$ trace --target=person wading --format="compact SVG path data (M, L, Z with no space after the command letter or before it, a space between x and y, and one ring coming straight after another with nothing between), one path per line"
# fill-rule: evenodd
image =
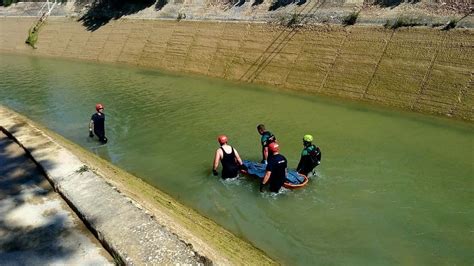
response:
M220 161L222 164L222 171L221 175L223 179L233 178L237 177L240 169L244 167L241 159L236 149L231 146L227 144L228 140L227 136L223 135L218 136L218 141L221 147L216 150L213 167L213 175L216 176L218 175L217 169Z
M322 154L320 148L313 144L312 143L313 139L313 135L305 135L303 138L303 145L304 147L301 153L301 157L296 170L299 173L307 176L311 172L312 172L314 168L320 164Z
M287 159L283 155L279 154L279 144L275 142L268 144L268 149L273 154L269 158L264 178L260 186L260 192L263 192L263 188L265 184L269 183L269 189L271 192L278 193L280 189L283 185L286 179L287 171Z
M260 123L257 127L257 132L261 135L262 155L262 163L266 164L268 160L268 157L271 156L271 152L270 154L268 150L268 145L274 142L276 142L276 138L271 132L266 130L264 125Z
M98 138L100 142L104 144L107 143L107 139L105 135L105 120L104 107L103 105L99 103L100 104L96 104L96 113L93 114L89 125L89 137L93 138L95 133Z

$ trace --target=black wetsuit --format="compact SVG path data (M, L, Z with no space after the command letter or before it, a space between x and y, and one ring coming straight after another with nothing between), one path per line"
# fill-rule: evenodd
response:
M271 173L269 181L269 188L271 192L273 192L278 193L280 189L284 183L286 179L287 160L284 156L280 154L276 154L269 158L268 163L266 169L266 171L271 171Z
M101 113L103 114L94 113L91 118L92 122L93 120L94 128L94 134L98 137L101 142L105 143L107 142L107 138L105 136L105 114Z
M269 131L265 131L261 136L262 154L262 158L263 156L263 152L266 146L267 148L268 146L268 145L276 141L276 137ZM272 155L272 153L270 152L268 152L268 156L267 161ZM261 159L264 160L264 158Z
M227 154L223 148L221 146L221 149L223 153L223 157L221 161L223 167L222 172L222 178L224 179L237 177L239 169L239 167L236 161L236 158L235 153L233 148L231 146L231 153Z
M320 164L321 158L321 153L320 148L312 144L310 145L305 147L302 151L300 160L297 167L297 172L299 173L307 176L314 168Z

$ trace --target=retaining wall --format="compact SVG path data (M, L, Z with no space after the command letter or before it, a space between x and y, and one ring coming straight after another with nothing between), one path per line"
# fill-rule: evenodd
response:
M28 30L34 20L30 18L0 17L0 52L71 58L104 62L123 63L181 72L187 72L246 82L256 83L377 103L422 112L441 114L473 121L474 101L473 83L474 55L474 31L467 29L457 29L449 31L427 28L406 28L390 30L379 27L369 27L359 26L347 27L322 25L299 28L282 27L260 23L206 22L192 21L123 19L114 20L94 31L87 31L83 25L72 19L51 17L40 32L36 50L24 45Z

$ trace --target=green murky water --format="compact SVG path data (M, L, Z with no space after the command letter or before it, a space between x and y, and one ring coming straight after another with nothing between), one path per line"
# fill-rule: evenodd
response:
M406 113L360 104L344 102L209 79L165 74L151 70L71 61L0 55L0 103L20 112L117 165L142 178L252 243L280 262L293 265L338 265L443 264L472 265L474 261L473 146L474 128L472 124L415 114ZM258 192L258 183L246 178L225 182L209 174L214 152L217 147L216 136L225 132L244 159L256 160L260 158L259 136L254 128L259 123L264 123L278 137L283 153L293 168L298 163L302 135L309 133L314 135L323 152L323 161L316 175L304 189L284 192L276 196ZM108 145L100 147L88 138L88 122L97 101L106 105Z

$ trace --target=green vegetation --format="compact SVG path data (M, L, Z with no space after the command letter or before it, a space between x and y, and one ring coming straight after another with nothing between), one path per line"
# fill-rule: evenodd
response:
M396 29L402 27L409 27L426 25L420 21L420 20L416 18L403 17L399 17L394 20L387 20L385 24L384 25L385 28L392 29Z
M81 174L90 170L90 168L86 165L82 165L79 169L74 172Z
M31 47L36 49L36 47L35 45L38 39L39 29L41 25L36 25L32 27L31 27L28 33L28 36L25 42L27 44L31 46Z
M360 12L352 12L352 13L342 19L342 24L345 26L354 25L356 23L359 13Z
M302 23L303 17L303 16L297 13L292 13L294 14L281 14L276 17L276 23L282 26L287 27L291 27L289 28L295 27Z
M34 26L29 29L27 40L26 39L25 43L36 49L36 47L35 45L38 39L39 31L45 22L47 17L47 15L45 12L43 15Z
M290 17L286 25L287 27L291 27L295 26L300 23L300 21L299 14L295 13L293 13Z
M436 22L434 23L432 23L431 26L433 28L439 27L445 25L444 23Z
M14 3L16 3L19 1L17 0L2 0L2 5L6 7Z
M460 21L456 19L452 19L441 29L446 31L452 29L456 27L458 22Z
M177 21L179 21L186 18L186 14L181 12L178 12Z

